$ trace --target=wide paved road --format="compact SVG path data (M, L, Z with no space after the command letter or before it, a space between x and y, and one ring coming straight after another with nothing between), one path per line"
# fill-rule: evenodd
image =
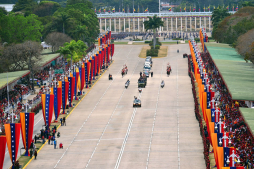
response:
M195 119L193 97L192 97L190 80L187 74L187 59L182 58L182 53L189 53L189 48L187 44L182 45L169 45L168 57L153 59L153 78L149 77L147 86L140 95L138 92L137 81L139 74L143 67L144 59L139 58L138 55L141 50L142 46L134 45L117 45L114 58L115 62L96 84L90 92L67 119L67 126L60 127L61 137L57 141L63 143L65 149L54 149L52 145L45 145L38 155L38 158L30 163L27 168L32 169L36 168L45 169L58 168L75 169L84 168L99 169L106 168L113 169L124 168L128 169L133 168L169 168L173 169L184 168L202 169L206 167L203 157L203 146L199 131L198 123ZM135 95L142 100L142 108L133 108L132 104ZM125 63L129 68L128 74L122 78L120 72ZM166 66L169 61L173 71L169 77L166 76ZM128 89L124 89L124 84L128 78L130 81L130 85ZM108 81L108 73L112 73L114 80ZM164 88L160 88L160 83L163 79L166 84ZM178 47L180 50L180 54L175 53Z

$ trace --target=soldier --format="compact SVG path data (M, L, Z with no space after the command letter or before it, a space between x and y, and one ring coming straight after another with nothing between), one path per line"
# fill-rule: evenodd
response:
M35 159L36 160L37 155L37 151L35 149L34 153Z

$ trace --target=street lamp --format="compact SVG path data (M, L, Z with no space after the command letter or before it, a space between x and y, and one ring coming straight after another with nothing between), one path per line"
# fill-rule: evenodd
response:
M234 160L236 157L238 160L237 161L238 165L241 161L240 162L240 158L241 157L237 156L238 155L234 153L234 150L232 150L232 154L229 156L227 156L227 161L226 161L228 165L230 163L229 158L231 158L232 162L232 167L236 166L235 165Z
M221 130L223 122L221 121L221 117L218 123L215 123L215 130L219 129L218 128L218 124L219 125L220 131L219 130L220 134L222 131ZM223 128L225 129L226 127L225 123Z

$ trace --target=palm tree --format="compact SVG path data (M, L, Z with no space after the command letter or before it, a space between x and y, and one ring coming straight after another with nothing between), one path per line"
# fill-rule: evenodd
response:
M244 1L242 4L243 7L250 6L254 6L253 2L249 1Z
M149 17L148 16L149 20L144 22L144 24L146 31L149 30L153 30L153 47L155 50L156 38L156 33L157 27L158 29L161 25L162 27L164 22L160 19L162 18L158 18L155 14L153 17Z
M67 26L68 25L70 20L70 16L63 12L61 13L59 13L61 14L57 16L57 20L63 25L63 33L65 33L65 26Z

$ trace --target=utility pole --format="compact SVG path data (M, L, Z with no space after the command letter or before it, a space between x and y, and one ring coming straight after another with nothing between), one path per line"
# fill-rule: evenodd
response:
M134 0L133 1L133 14L134 12Z
M159 1L159 15L160 13L160 0Z

